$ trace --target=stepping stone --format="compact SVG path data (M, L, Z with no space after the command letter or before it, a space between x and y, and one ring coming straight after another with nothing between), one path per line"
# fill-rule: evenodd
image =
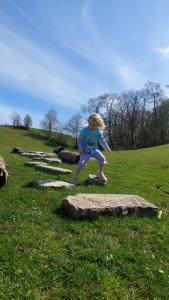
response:
M32 161L30 162L26 162L25 165L33 166L42 165L47 165L47 163L45 162L36 162Z
M31 157L35 159L42 158L42 159L45 158L53 158L55 157L56 159L56 154L52 153L46 153L38 151L31 151L27 152L22 152L21 155L24 156Z
M28 153L31 153L39 155L43 155L45 153L41 151L28 151Z
M52 179L48 179L44 180L39 180L37 181L37 185L41 187L52 187L59 188L63 187L68 188L74 187L74 185L67 182L54 180Z
M64 213L72 217L77 218L86 218L95 217L100 214L105 215L117 215L117 216L130 214L131 215L139 215L144 216L156 215L158 208L154 205L147 201L143 198L139 196L135 195L115 194L77 194L73 196L68 196L63 200L62 205L62 209Z
M54 158L57 156L55 153L44 153L44 155L45 157Z
M43 156L41 154L37 154L30 152L24 152L20 154L22 155L20 156L25 156L33 158L37 157L35 158L40 158Z
M102 179L101 180L98 176L90 174L89 173L89 177L88 178L84 180L84 184L88 184L86 185L90 184L103 185L107 184L106 183L106 181Z
M44 161L50 164L55 163L60 164L62 161L60 159L54 158L48 158L40 157L36 157L32 159L35 159L33 160Z
M72 171L68 169L61 168L45 165L44 165L38 164L40 165L36 165L35 167L40 170L55 174L68 174L72 173Z
M51 162L51 164L54 163L60 164L62 161L60 159L52 158L44 158L43 160L48 163L50 164Z

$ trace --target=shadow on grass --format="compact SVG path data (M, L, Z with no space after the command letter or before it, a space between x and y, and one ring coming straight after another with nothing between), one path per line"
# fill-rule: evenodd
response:
M56 136L54 136L50 139L46 132L42 131L35 130L33 131L29 131L25 132L24 136L28 136L34 139L39 140L43 142L44 142L44 144L49 146L54 147L62 146L66 148L72 148L74 144L74 141L72 137L67 136L63 134L62 136L65 137L63 141L62 138L62 137L56 134Z
M57 143L50 140L49 139L48 137L37 132L27 132L23 135L28 136L34 139L41 141L46 145L48 146L55 147L59 145Z
M98 219L99 215L97 216L90 216L86 217L88 216L80 217L81 218L73 216L68 213L64 211L62 207L58 207L60 208L57 208L52 212L56 215L61 218L65 220L68 220L76 222L82 222L86 221L86 222L88 221L93 222Z

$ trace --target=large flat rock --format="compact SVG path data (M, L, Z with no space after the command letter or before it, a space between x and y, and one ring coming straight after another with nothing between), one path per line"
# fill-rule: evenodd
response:
M70 174L72 171L71 170L62 168L56 167L46 165L38 164L40 165L36 165L35 168L38 168L36 169L44 171L54 174Z
M142 215L148 216L157 214L157 207L152 204L141 197L136 195L110 194L77 194L73 196L68 196L63 200L62 205L62 209L64 213L75 218L94 217L99 214L108 215L125 215L129 214L134 215Z
M74 187L74 185L67 182L61 181L50 179L47 179L43 180L39 180L37 181L37 185L41 187L50 187L59 188L63 187L68 188Z

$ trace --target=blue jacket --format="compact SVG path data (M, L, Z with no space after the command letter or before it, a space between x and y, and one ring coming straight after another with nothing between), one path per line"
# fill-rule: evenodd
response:
M103 148L107 151L110 151L110 149L103 136L103 134L102 130L98 129L94 130L91 130L87 127L86 127L81 130L78 140L78 146L79 150L84 152L85 153L89 154L92 153L99 148L98 142L99 143L100 143Z

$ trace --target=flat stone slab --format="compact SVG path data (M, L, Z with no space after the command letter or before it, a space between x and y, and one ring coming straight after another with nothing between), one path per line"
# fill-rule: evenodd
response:
M89 177L88 178L84 180L84 184L92 184L101 185L105 185L107 181L104 180L99 178L99 177L95 175L89 174Z
M30 162L26 162L25 165L32 166L43 165L47 165L47 163L46 162L32 161Z
M27 151L27 153L30 153L40 155L42 155L46 152L38 151Z
M53 174L69 174L73 172L71 170L57 167L50 166L46 165L39 164L34 167L37 168L39 170L45 171Z
M154 205L147 201L143 198L139 196L135 195L115 194L77 194L73 196L68 196L63 200L62 205L62 209L64 213L72 217L77 218L87 218L94 217L100 214L105 215L118 215L116 216L131 214L129 215L134 215L149 216L157 214L158 208Z
M48 163L50 164L54 163L59 164L62 162L60 159L50 158L44 158L43 160Z
M39 161L43 161L50 164L54 163L55 164L60 164L62 161L59 159L55 158L51 158L37 157L33 157L33 159Z
M25 152L21 153L21 156L24 156L32 158L42 158L43 157L42 154L39 154L35 153L37 154L30 152Z
M70 188L74 187L74 184L71 184L67 182L54 180L52 179L47 179L45 180L39 180L37 181L37 185L41 187L49 187L62 188L60 187Z
M56 154L52 153L46 153L38 151L31 151L27 152L22 152L21 155L24 156L30 157L38 159L39 158L43 158L41 159L46 158L52 158L56 157Z

